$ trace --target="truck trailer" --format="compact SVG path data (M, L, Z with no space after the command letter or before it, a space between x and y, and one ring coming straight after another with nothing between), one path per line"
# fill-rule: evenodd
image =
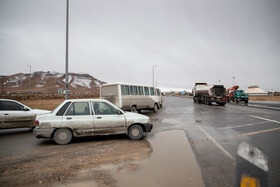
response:
M223 106L225 105L227 101L226 94L226 90L223 85L209 85L206 83L195 83L195 86L193 90L193 99L194 103L202 103L207 105L211 105L215 101L218 105Z

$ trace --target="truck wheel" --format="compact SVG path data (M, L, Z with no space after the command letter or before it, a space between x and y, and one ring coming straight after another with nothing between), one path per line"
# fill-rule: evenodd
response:
M128 131L128 135L131 140L139 140L143 138L144 134L142 127L139 125L131 125L133 126L129 127Z
M206 104L209 105L210 105L210 98L207 98L206 100Z
M245 100L245 103L248 103L248 100Z
M131 112L137 113L137 109L136 106L132 106L131 108Z
M197 98L195 96L193 99L194 103L197 103Z
M55 142L60 145L64 145L70 143L73 137L72 133L69 129L63 128L59 129L58 128L55 132L53 137Z
M155 104L154 105L153 111L156 112L158 111L158 106L159 105Z

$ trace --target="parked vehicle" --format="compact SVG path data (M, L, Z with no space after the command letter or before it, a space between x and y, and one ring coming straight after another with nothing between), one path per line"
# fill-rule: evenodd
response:
M105 99L113 103L120 108L124 110L129 110L133 112L141 112L141 110L152 110L156 113L161 106L162 108L162 102L163 104L161 92L158 88L156 88L149 86L138 85L122 83L112 83L110 84L106 84L102 85L100 91L100 95L102 99Z
M228 101L231 101L237 103L240 101L245 101L243 102L248 103L249 99L248 94L243 91L245 90L238 90L239 88L239 86L234 86L232 87L227 89L228 97Z
M36 127L33 131L36 138L53 138L57 144L67 144L71 141L73 137L92 136L98 135L121 134L127 134L130 139L135 140L139 140L143 138L146 133L150 132L153 127L150 121L149 117L139 114L129 112L125 112L113 104L106 100L100 99L74 99L72 100L66 100L62 103L50 114L37 116L35 123Z
M209 85L206 83L196 83L194 88L193 91L193 99L194 103L203 103L207 105L211 105L213 103L211 102L215 102L219 105L223 106L225 105L227 100L226 95L226 90L223 85Z
M29 108L31 107L26 106L23 104L14 100L4 99L0 99L0 129L17 128L25 128L27 127L34 128L34 123L36 115L37 115L49 113L52 112L47 110L33 109Z

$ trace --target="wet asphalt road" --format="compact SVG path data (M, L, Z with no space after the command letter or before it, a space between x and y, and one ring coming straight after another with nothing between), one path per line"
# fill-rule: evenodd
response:
M280 148L279 144L280 140L280 111L250 107L239 104L228 104L224 107L215 105L210 106L199 104L194 104L191 98L181 97L164 97L163 108L156 113L148 112L143 112L144 115L149 115L154 126L154 128L147 138L159 132L175 129L184 130L188 138L201 170L204 180L206 186L234 186L234 176L236 160L236 153L238 144L242 141L248 142L254 146L258 147L268 156L269 164L269 186L280 186ZM35 139L32 133L27 129L14 129L10 130L0 130L0 153L1 157L10 157L28 152L40 152L44 153L45 146L57 147L48 141ZM77 147L81 144L76 143ZM48 142L43 145L42 142Z
M228 103L226 106L194 104L192 98L170 97L164 97L164 106L157 114L147 113L151 118L155 126L153 133L170 129L183 129L186 133L202 172L204 180L206 186L234 186L234 181L237 147L240 142L245 141L256 147L260 148L268 157L269 172L268 177L269 186L280 186L280 148L279 144L280 140L280 111L250 107L239 104L234 104Z

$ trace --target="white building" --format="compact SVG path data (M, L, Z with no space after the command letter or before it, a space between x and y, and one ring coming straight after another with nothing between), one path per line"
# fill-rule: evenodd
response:
M265 95L264 96L268 95L268 92L263 90L264 89L259 88L259 86L255 86L257 85L253 86L249 86L248 89L245 90L245 93L249 94L251 96L261 96Z

